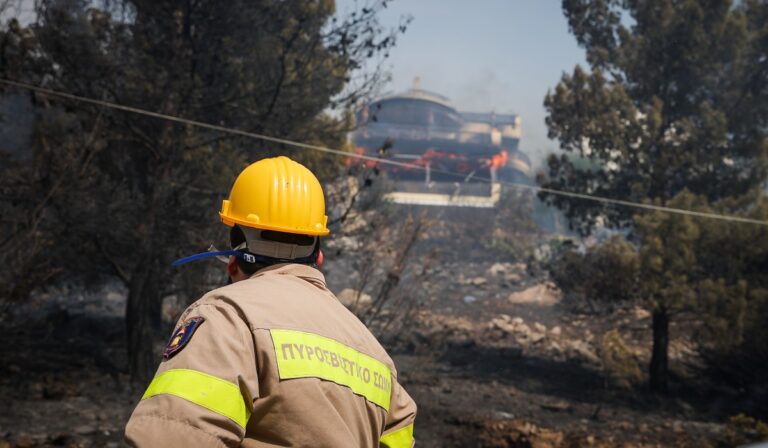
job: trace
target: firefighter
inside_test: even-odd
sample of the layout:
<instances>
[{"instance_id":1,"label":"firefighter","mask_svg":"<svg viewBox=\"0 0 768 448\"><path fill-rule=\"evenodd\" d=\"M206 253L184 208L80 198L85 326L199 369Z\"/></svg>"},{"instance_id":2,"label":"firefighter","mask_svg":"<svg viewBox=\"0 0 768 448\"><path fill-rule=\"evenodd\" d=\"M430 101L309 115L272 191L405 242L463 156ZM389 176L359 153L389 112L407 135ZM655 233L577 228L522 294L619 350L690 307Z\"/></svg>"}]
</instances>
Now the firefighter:
<instances>
[{"instance_id":1,"label":"firefighter","mask_svg":"<svg viewBox=\"0 0 768 448\"><path fill-rule=\"evenodd\" d=\"M232 283L204 295L183 312L169 340L155 376L128 421L124 436L129 445L143 447L330 447L413 447L413 424L417 406L398 382L392 359L363 324L340 303L328 289L318 266L322 256L318 238L329 233L322 189L316 177L304 166L283 156L254 162L237 177L228 200L224 200L219 214L222 222L230 227L231 251L203 253L180 260L181 263L211 256L229 255L227 271Z\"/></svg>"}]
</instances>

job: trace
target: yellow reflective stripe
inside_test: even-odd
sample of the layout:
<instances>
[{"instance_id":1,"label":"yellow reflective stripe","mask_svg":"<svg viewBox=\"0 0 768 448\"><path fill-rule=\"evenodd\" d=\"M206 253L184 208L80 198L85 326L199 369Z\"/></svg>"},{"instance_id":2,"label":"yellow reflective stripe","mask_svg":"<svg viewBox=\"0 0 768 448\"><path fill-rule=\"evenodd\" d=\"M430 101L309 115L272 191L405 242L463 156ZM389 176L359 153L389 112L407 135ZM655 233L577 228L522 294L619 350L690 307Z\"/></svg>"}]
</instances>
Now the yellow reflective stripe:
<instances>
[{"instance_id":1,"label":"yellow reflective stripe","mask_svg":"<svg viewBox=\"0 0 768 448\"><path fill-rule=\"evenodd\" d=\"M405 427L388 434L384 435L380 438L380 448L411 448L413 444L413 423Z\"/></svg>"},{"instance_id":2,"label":"yellow reflective stripe","mask_svg":"<svg viewBox=\"0 0 768 448\"><path fill-rule=\"evenodd\" d=\"M270 333L274 344L280 380L313 377L333 382L350 388L354 393L362 396L371 402L387 410L389 410L392 385L392 374L385 364L332 339L309 333L299 331L271 329Z\"/></svg>"},{"instance_id":3,"label":"yellow reflective stripe","mask_svg":"<svg viewBox=\"0 0 768 448\"><path fill-rule=\"evenodd\" d=\"M186 369L173 369L163 372L155 377L144 394L142 400L158 395L166 394L176 396L208 409L232 420L244 429L250 416L250 411L246 406L245 401L238 385L198 371Z\"/></svg>"}]
</instances>

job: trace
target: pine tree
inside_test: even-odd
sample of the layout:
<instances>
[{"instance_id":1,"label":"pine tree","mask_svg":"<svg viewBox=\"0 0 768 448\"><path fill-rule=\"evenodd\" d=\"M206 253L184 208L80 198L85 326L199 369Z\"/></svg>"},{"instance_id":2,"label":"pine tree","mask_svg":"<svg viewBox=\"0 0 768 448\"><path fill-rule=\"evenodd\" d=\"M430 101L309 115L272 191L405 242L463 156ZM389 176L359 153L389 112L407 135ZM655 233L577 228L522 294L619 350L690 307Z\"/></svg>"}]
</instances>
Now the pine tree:
<instances>
[{"instance_id":1,"label":"pine tree","mask_svg":"<svg viewBox=\"0 0 768 448\"><path fill-rule=\"evenodd\" d=\"M544 98L550 137L558 139L566 155L549 157L547 178L541 180L546 187L625 200L670 205L673 198L685 189L711 203L723 198L743 196L766 180L768 153L768 32L768 3L757 0L748 0L735 4L729 0L563 0L563 8L573 34L586 52L589 71L577 66L572 74L565 74L557 87ZM685 269L673 269L678 278L643 278L659 287L653 293L659 306L653 309L654 344L650 383L660 391L666 386L666 344L670 319L664 302L686 298L689 292L672 288L677 280L684 280ZM573 227L586 234L598 223L617 228L633 228L633 210L622 207L604 207L599 203L541 194L545 200L563 210ZM682 231L679 241L666 241L671 235L644 236L645 275L662 275L656 263L678 263L667 254L669 242L681 249L690 242L692 228L646 223L649 229ZM568 153L593 161L598 167L586 171L574 165Z\"/></svg>"}]
</instances>

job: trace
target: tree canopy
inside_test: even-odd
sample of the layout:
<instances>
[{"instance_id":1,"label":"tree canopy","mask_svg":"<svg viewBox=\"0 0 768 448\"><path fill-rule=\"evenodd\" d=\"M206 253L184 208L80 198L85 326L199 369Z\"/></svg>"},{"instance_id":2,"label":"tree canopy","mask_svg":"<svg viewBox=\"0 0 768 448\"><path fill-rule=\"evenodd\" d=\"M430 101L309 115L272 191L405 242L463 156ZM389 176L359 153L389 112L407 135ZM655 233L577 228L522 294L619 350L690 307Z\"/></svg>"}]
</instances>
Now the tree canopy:
<instances>
[{"instance_id":1,"label":"tree canopy","mask_svg":"<svg viewBox=\"0 0 768 448\"><path fill-rule=\"evenodd\" d=\"M571 30L586 53L589 70L576 66L545 98L549 136L558 139L566 155L549 157L548 174L542 181L546 187L639 202L658 199L663 205L683 189L705 196L709 201L743 194L766 180L768 110L768 5L763 1L750 0L734 4L729 0L664 0L642 1L608 0L563 0L563 7ZM564 210L574 227L587 234L599 218L609 226L630 227L632 211L625 208L604 208L598 204L541 194L546 200ZM599 169L585 170L575 167L568 152L597 162Z\"/></svg>"},{"instance_id":2,"label":"tree canopy","mask_svg":"<svg viewBox=\"0 0 768 448\"><path fill-rule=\"evenodd\" d=\"M26 27L13 20L0 30L0 73L2 77L78 95L190 119L305 142L340 147L349 126L348 111L358 99L371 93L385 74L377 66L408 22L390 30L378 25L377 14L389 1L374 1L344 16L336 14L334 1L237 0L233 2L164 0L121 0L117 1L43 0L37 5L37 19ZM206 248L219 234L216 212L236 175L248 162L280 152L306 163L322 176L337 172L340 163L318 155L153 118L7 89L3 95L23 95L34 109L31 159L20 158L0 148L4 163L0 168L0 215L4 216L0 256L13 268L3 274L4 296L21 295L54 276L116 275L128 285L127 331L131 371L135 378L148 379L156 362L152 348L159 327L162 298L174 293L192 297L204 286L201 266L179 271L170 268L171 260Z\"/></svg>"}]
</instances>

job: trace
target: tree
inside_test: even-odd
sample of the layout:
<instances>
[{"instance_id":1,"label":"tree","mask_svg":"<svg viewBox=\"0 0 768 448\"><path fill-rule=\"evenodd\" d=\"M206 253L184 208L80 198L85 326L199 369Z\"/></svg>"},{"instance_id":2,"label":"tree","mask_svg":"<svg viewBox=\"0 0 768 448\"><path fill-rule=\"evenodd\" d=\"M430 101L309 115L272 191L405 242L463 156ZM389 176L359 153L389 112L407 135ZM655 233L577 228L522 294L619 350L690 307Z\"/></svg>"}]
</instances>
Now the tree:
<instances>
[{"instance_id":1,"label":"tree","mask_svg":"<svg viewBox=\"0 0 768 448\"><path fill-rule=\"evenodd\" d=\"M768 283L764 274L768 261L768 235L762 227L721 221L696 219L689 216L674 216L660 211L636 216L635 230L641 243L639 254L641 267L638 285L642 296L661 317L654 316L654 325L667 325L670 316L683 312L693 312L702 317L713 348L705 350L709 358L718 359L715 369L731 383L743 388L761 384L768 373L768 334L765 330L764 320L768 313ZM711 206L705 198L684 190L669 202L670 206L703 212L729 213L764 220L768 217L768 205L764 192L737 199L725 199ZM669 341L665 332L654 331L654 337L664 338L654 341L650 376L654 389L666 389L667 347Z\"/></svg>"},{"instance_id":2,"label":"tree","mask_svg":"<svg viewBox=\"0 0 768 448\"><path fill-rule=\"evenodd\" d=\"M767 392L759 390L768 372L768 333L764 324L768 311L768 280L764 274L768 264L768 235L764 227L716 220L704 220L689 215L679 216L660 211L636 215L633 222L634 244L617 235L581 253L571 250L564 252L550 267L553 279L567 295L587 301L591 306L593 299L612 304L638 300L653 312L654 337L649 379L654 390L667 389L669 331L658 331L656 326L667 326L680 313L698 317L701 325L697 330L704 358L709 361L708 371L718 379L748 391L756 388L755 397ZM764 192L737 199L727 199L710 206L705 197L684 190L668 202L669 206L698 212L732 214L759 220L768 220L768 202Z\"/></svg>"},{"instance_id":3,"label":"tree","mask_svg":"<svg viewBox=\"0 0 768 448\"><path fill-rule=\"evenodd\" d=\"M557 87L544 98L550 137L559 139L562 150L597 162L598 169L580 170L568 156L550 156L547 179L540 179L545 187L632 201L651 201L666 206L684 188L712 203L724 198L744 195L766 180L768 153L768 35L764 32L768 17L768 4L760 0L748 0L734 4L729 0L563 0L563 8L571 29L580 45L585 48L590 71L577 66L572 75L564 75ZM633 210L624 207L606 208L594 202L541 194L542 198L564 211L572 226L587 234L599 222L611 227L633 228ZM654 348L650 382L660 391L664 384L666 350ZM653 310L654 341L661 344L668 339L668 316L664 306Z\"/></svg>"},{"instance_id":4,"label":"tree","mask_svg":"<svg viewBox=\"0 0 768 448\"><path fill-rule=\"evenodd\" d=\"M635 223L636 231L641 242L639 253L640 267L638 283L641 295L652 311L653 339L652 354L649 369L650 389L657 391L666 391L668 387L667 380L670 317L677 313L690 310L697 305L697 283L701 281L702 272L698 265L697 243L701 236L700 221L690 216L673 216L667 213L656 212L644 215L637 215ZM669 206L690 210L709 211L705 199L683 191L669 202Z\"/></svg>"},{"instance_id":5,"label":"tree","mask_svg":"<svg viewBox=\"0 0 768 448\"><path fill-rule=\"evenodd\" d=\"M385 31L375 20L386 0L367 5L345 17L336 18L334 1L239 0L232 2L170 0L89 2L82 0L42 0L38 6L38 20L27 29L13 23L3 35L3 76L58 90L167 114L306 142L340 146L348 125L345 116L325 113L331 105L344 111L377 86L381 71L363 72L366 62L383 57L404 27ZM335 172L339 163L308 153L113 110L72 104L34 95L38 116L34 140L35 164L17 164L7 170L9 182L0 188L21 196L0 204L13 212L18 225L9 224L8 246L0 247L7 254L24 252L23 241L41 239L47 250L55 250L53 242L59 242L62 258L50 265L53 275L107 273L119 276L129 287L126 317L127 343L132 377L146 382L156 366L155 350L162 298L176 291L192 295L201 288L202 266L178 271L170 268L171 260L209 245L217 231L215 212L237 172L254 159L285 152L325 174ZM24 266L32 272L49 262L50 254L35 251Z\"/></svg>"}]
</instances>

